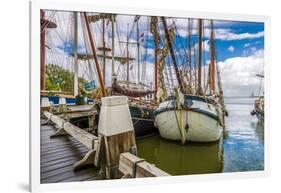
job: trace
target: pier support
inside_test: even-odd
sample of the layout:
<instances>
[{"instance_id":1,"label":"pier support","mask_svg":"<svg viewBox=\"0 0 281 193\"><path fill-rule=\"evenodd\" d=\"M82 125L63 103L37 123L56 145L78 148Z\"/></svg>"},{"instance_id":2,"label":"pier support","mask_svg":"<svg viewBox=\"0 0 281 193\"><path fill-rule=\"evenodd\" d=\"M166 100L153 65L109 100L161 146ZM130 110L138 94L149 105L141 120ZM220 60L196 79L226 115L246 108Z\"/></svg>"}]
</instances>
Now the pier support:
<instances>
[{"instance_id":1,"label":"pier support","mask_svg":"<svg viewBox=\"0 0 281 193\"><path fill-rule=\"evenodd\" d=\"M119 158L121 153L128 152L136 146L135 135L131 118L128 105L128 98L124 96L113 96L102 98L102 103L99 121L98 130L99 135L98 138L98 143L97 152L96 156L95 163L105 169L106 179L113 179L120 178L121 174L119 171Z\"/></svg>"}]
</instances>

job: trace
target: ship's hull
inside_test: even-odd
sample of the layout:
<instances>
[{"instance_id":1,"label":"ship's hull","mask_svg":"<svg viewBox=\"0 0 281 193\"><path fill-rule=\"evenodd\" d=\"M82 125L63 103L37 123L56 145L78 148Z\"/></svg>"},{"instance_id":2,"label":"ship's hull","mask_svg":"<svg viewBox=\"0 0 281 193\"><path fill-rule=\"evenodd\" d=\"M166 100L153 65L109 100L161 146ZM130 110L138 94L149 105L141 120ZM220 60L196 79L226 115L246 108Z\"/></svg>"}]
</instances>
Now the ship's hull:
<instances>
[{"instance_id":1,"label":"ship's hull","mask_svg":"<svg viewBox=\"0 0 281 193\"><path fill-rule=\"evenodd\" d=\"M137 106L129 105L129 107L132 119L136 137L139 137L148 136L152 134L157 133L157 129L154 125L154 109L148 108L142 108Z\"/></svg>"},{"instance_id":2,"label":"ship's hull","mask_svg":"<svg viewBox=\"0 0 281 193\"><path fill-rule=\"evenodd\" d=\"M136 137L143 137L148 136L154 134L158 132L157 128L154 125L154 110L153 108L141 107L135 105L129 104L129 108L132 119L133 124ZM100 105L101 104L96 104L96 107L99 113Z\"/></svg>"},{"instance_id":3,"label":"ship's hull","mask_svg":"<svg viewBox=\"0 0 281 193\"><path fill-rule=\"evenodd\" d=\"M189 99L189 107L180 109L175 108L173 104L175 104L175 100L165 101L155 112L155 121L159 131L160 135L164 138L172 140L178 140L183 142L187 141L200 142L212 142L217 141L221 138L223 131L222 125L219 120L223 118L223 114L219 115L219 113L215 107L215 105L206 102L197 97L193 97Z\"/></svg>"}]
</instances>

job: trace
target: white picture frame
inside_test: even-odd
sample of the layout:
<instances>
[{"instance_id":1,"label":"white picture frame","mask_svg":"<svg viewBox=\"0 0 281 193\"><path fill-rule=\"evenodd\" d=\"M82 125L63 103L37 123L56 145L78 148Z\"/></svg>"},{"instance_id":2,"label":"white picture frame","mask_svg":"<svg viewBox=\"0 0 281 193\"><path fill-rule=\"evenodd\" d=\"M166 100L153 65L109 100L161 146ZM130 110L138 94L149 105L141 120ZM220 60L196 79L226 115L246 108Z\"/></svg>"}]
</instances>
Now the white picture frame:
<instances>
[{"instance_id":1,"label":"white picture frame","mask_svg":"<svg viewBox=\"0 0 281 193\"><path fill-rule=\"evenodd\" d=\"M270 170L269 159L270 135L270 92L269 88L270 80L270 47L269 43L270 33L270 18L266 16L219 13L213 13L196 11L180 10L167 10L138 7L128 7L124 5L118 7L101 5L96 3L70 2L61 2L43 0L45 1L34 1L30 2L30 89L30 190L33 192L82 189L92 189L106 187L120 187L140 185L158 184L177 183L181 183L193 181L202 181L249 178L269 176ZM264 40L265 44L264 48L265 70L265 128L264 132L265 139L264 158L264 171L228 173L179 176L155 178L148 178L117 180L96 181L82 182L60 183L48 184L40 184L40 98L40 65L38 65L40 62L40 9L62 10L71 11L96 12L107 12L119 14L149 15L162 16L182 17L186 18L190 17L195 18L210 19L255 22L263 22L265 31Z\"/></svg>"}]
</instances>

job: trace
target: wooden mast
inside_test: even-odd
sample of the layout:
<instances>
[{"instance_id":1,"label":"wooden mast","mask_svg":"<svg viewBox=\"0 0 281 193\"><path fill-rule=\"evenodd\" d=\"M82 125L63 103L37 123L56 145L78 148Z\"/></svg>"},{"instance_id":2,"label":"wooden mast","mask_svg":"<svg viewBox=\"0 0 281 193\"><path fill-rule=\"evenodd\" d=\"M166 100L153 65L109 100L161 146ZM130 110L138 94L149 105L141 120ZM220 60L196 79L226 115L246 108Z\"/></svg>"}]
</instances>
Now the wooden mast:
<instances>
[{"instance_id":1,"label":"wooden mast","mask_svg":"<svg viewBox=\"0 0 281 193\"><path fill-rule=\"evenodd\" d=\"M74 42L73 46L74 56L74 91L73 93L75 97L78 95L78 55L77 51L78 47L78 35L77 28L78 30L78 25L77 18L78 20L77 13L78 12L73 12L74 26Z\"/></svg>"},{"instance_id":2,"label":"wooden mast","mask_svg":"<svg viewBox=\"0 0 281 193\"><path fill-rule=\"evenodd\" d=\"M158 64L157 51L158 47L157 38L155 34L158 32L155 32L154 33L154 39L153 37L154 41L154 99L156 103L157 99L158 85ZM157 31L157 28L158 20L156 16L152 16L155 17L156 17L155 28L156 28L155 30ZM152 17L151 18L152 20Z\"/></svg>"},{"instance_id":3,"label":"wooden mast","mask_svg":"<svg viewBox=\"0 0 281 193\"><path fill-rule=\"evenodd\" d=\"M173 47L169 33L169 31L167 27L167 23L166 22L165 17L161 17L165 32L165 35L168 45L172 60L174 66L179 87L182 93L185 93L183 87L181 80L180 73L177 66L176 58L175 56Z\"/></svg>"},{"instance_id":4,"label":"wooden mast","mask_svg":"<svg viewBox=\"0 0 281 193\"><path fill-rule=\"evenodd\" d=\"M45 34L46 36L45 31L45 29L43 29L42 31L41 29L40 36L40 54L41 52L40 57L40 88L41 90L45 90ZM40 10L40 19L43 20L44 20L45 16L45 12L42 10ZM41 27L42 29L42 26Z\"/></svg>"},{"instance_id":5,"label":"wooden mast","mask_svg":"<svg viewBox=\"0 0 281 193\"><path fill-rule=\"evenodd\" d=\"M129 35L128 28L129 24L127 24L127 38L126 45L126 49L127 57L126 55L127 59L127 83L129 86Z\"/></svg>"},{"instance_id":6,"label":"wooden mast","mask_svg":"<svg viewBox=\"0 0 281 193\"><path fill-rule=\"evenodd\" d=\"M92 49L93 56L94 62L95 63L98 75L99 82L102 90L102 94L104 98L106 96L106 92L104 83L98 60L96 52L96 50L92 35L91 30L88 19L86 12L83 13L84 16L86 27L89 39L91 49Z\"/></svg>"},{"instance_id":7,"label":"wooden mast","mask_svg":"<svg viewBox=\"0 0 281 193\"><path fill-rule=\"evenodd\" d=\"M189 65L189 80L191 85L192 79L192 71L191 56L191 32L192 28L191 24L191 20L192 19L188 18L188 44L189 42L188 49Z\"/></svg>"},{"instance_id":8,"label":"wooden mast","mask_svg":"<svg viewBox=\"0 0 281 193\"><path fill-rule=\"evenodd\" d=\"M102 43L103 57L103 77L105 77L106 71L106 61L105 52L106 54L105 49L106 49L105 46L105 20L106 19L102 18Z\"/></svg>"},{"instance_id":9,"label":"wooden mast","mask_svg":"<svg viewBox=\"0 0 281 193\"><path fill-rule=\"evenodd\" d=\"M201 80L202 68L201 70L202 66L202 19L199 19L198 24L198 77L197 84L198 82L197 90L197 94L201 95L202 93Z\"/></svg>"},{"instance_id":10,"label":"wooden mast","mask_svg":"<svg viewBox=\"0 0 281 193\"><path fill-rule=\"evenodd\" d=\"M210 42L210 46L211 50L210 48L211 53L210 51L211 57L210 64L209 69L210 67L210 95L213 95L215 92L215 53L214 36L214 29L213 20L211 20L211 29Z\"/></svg>"},{"instance_id":11,"label":"wooden mast","mask_svg":"<svg viewBox=\"0 0 281 193\"><path fill-rule=\"evenodd\" d=\"M139 25L138 18L136 22L137 34L137 63L138 77L137 76L138 80L138 83L140 83L140 48L139 33Z\"/></svg>"},{"instance_id":12,"label":"wooden mast","mask_svg":"<svg viewBox=\"0 0 281 193\"><path fill-rule=\"evenodd\" d=\"M157 62L158 64L157 51L158 48L155 36L154 39L154 96L155 102L157 101L157 97L158 85L158 72L157 68L158 66Z\"/></svg>"},{"instance_id":13,"label":"wooden mast","mask_svg":"<svg viewBox=\"0 0 281 193\"><path fill-rule=\"evenodd\" d=\"M115 44L115 40L114 35L115 37L114 33L115 33L114 29L115 15L113 14L111 15L112 29L112 79L115 75L115 68L114 64L115 66L114 62L115 58L114 60L115 50L115 46L114 48Z\"/></svg>"}]
</instances>

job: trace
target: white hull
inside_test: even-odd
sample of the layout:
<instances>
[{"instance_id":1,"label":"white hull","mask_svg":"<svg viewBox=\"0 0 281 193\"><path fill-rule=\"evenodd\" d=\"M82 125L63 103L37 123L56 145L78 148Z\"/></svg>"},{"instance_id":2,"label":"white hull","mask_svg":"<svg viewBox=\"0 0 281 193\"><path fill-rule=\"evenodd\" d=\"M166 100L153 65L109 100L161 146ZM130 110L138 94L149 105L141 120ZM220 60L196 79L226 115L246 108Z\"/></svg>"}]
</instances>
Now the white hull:
<instances>
[{"instance_id":1,"label":"white hull","mask_svg":"<svg viewBox=\"0 0 281 193\"><path fill-rule=\"evenodd\" d=\"M156 124L159 130L161 137L172 140L179 140L183 142L187 141L202 142L209 142L218 141L221 137L223 132L223 128L217 119L209 115L218 116L216 110L212 104L207 105L207 103L203 102L199 102L195 101L191 107L197 108L197 111L190 109L187 110L183 109L178 110L168 109L156 114L155 119ZM204 110L208 115L200 111ZM169 104L163 104L164 106Z\"/></svg>"}]
</instances>

